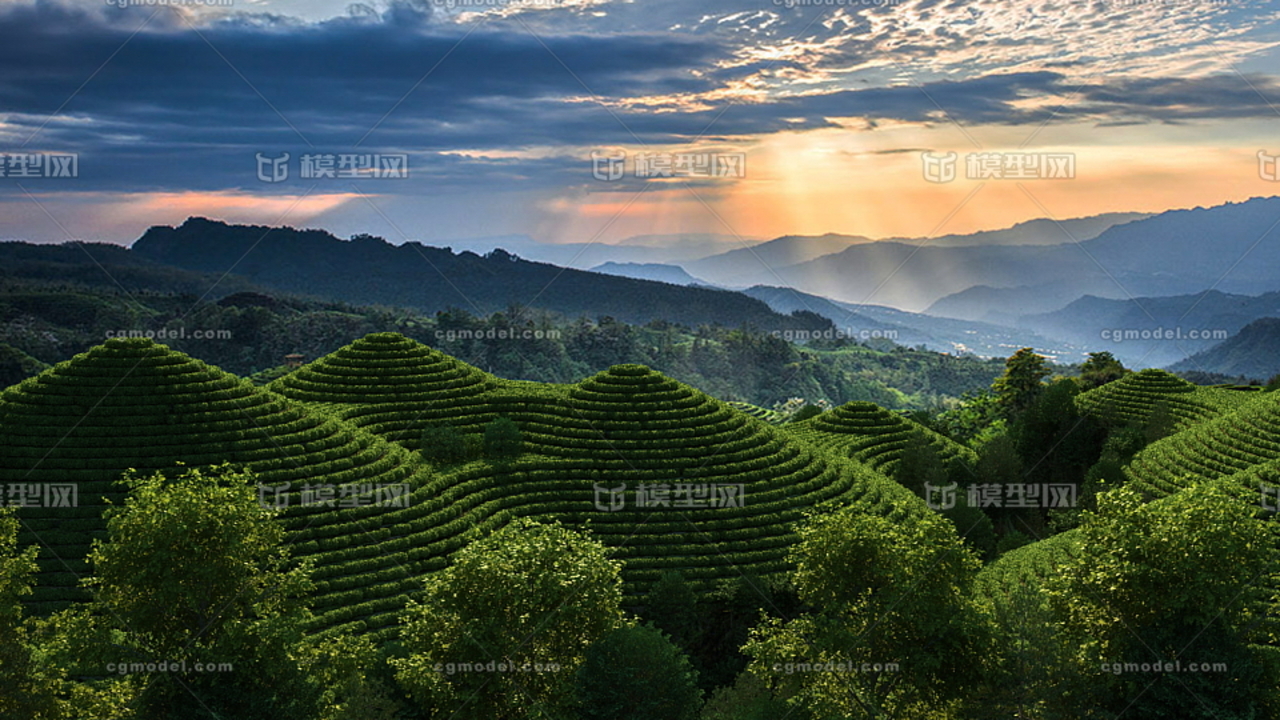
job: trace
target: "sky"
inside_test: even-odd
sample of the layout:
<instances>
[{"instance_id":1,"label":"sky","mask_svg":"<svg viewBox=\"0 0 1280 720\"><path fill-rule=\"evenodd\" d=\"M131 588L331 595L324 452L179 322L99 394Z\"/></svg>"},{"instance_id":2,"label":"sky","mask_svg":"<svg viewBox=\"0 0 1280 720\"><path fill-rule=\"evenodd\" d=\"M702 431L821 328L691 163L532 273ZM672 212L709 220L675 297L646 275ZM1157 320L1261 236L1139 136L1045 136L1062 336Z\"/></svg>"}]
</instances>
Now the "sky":
<instances>
[{"instance_id":1,"label":"sky","mask_svg":"<svg viewBox=\"0 0 1280 720\"><path fill-rule=\"evenodd\" d=\"M713 232L729 239L842 233L872 237L927 237L1005 227L1030 219L1208 206L1280 193L1280 183L1266 179L1259 152L1280 155L1280 5L1264 0L579 0L410 0L361 4L320 0L56 1L0 0L0 238L56 243L72 239L130 243L152 225L180 223L192 214L232 222L324 228L344 237L367 232L398 243L523 234L544 242L617 242L634 235Z\"/></svg>"}]
</instances>

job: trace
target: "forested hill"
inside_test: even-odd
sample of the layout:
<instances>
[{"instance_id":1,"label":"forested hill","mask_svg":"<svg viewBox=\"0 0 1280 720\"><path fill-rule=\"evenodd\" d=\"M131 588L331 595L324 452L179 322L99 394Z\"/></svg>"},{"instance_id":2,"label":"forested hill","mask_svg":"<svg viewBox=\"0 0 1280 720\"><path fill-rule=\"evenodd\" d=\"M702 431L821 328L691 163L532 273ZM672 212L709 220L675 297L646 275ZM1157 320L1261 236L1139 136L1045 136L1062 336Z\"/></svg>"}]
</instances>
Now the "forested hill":
<instances>
[{"instance_id":1,"label":"forested hill","mask_svg":"<svg viewBox=\"0 0 1280 720\"><path fill-rule=\"evenodd\" d=\"M786 316L774 312L763 302L737 293L605 275L522 260L499 249L484 256L412 243L397 246L368 234L344 241L325 231L238 225L192 217L178 227L154 226L132 245L132 252L143 259L198 272L229 272L278 291L303 293L319 298L355 304L380 304L435 311L457 306L475 314L486 314L518 305L540 308L571 316L607 316L638 325L658 319L686 325L718 324L730 327L749 325L761 330L790 329L825 329L830 322L814 315Z\"/></svg>"}]
</instances>

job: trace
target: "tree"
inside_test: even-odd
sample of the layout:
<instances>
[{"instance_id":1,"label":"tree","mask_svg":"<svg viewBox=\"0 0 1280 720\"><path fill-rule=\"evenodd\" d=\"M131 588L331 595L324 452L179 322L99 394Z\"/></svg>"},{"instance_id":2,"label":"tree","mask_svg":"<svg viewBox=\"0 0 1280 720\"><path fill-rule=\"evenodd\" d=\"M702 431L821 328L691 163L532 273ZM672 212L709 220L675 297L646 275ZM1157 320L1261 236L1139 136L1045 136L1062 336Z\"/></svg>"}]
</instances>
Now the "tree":
<instances>
[{"instance_id":1,"label":"tree","mask_svg":"<svg viewBox=\"0 0 1280 720\"><path fill-rule=\"evenodd\" d=\"M602 637L589 648L576 676L575 689L578 716L584 720L695 720L702 700L695 673L688 659L661 631L650 626L632 625L617 628Z\"/></svg>"},{"instance_id":2,"label":"tree","mask_svg":"<svg viewBox=\"0 0 1280 720\"><path fill-rule=\"evenodd\" d=\"M799 422L822 414L825 410L822 406L814 404L806 404L789 417L788 422Z\"/></svg>"},{"instance_id":3,"label":"tree","mask_svg":"<svg viewBox=\"0 0 1280 720\"><path fill-rule=\"evenodd\" d=\"M571 711L574 674L590 645L622 622L620 562L608 558L608 551L597 541L558 525L542 525L520 518L495 533L460 550L449 568L429 577L421 601L411 601L403 616L402 639L405 656L391 659L398 680L420 706L433 709L442 717L482 720L501 720L561 715Z\"/></svg>"},{"instance_id":4,"label":"tree","mask_svg":"<svg viewBox=\"0 0 1280 720\"><path fill-rule=\"evenodd\" d=\"M969 598L969 588L980 564L956 536L949 522L929 512L907 522L896 522L849 507L836 512L812 517L800 530L800 543L793 549L794 577L802 599L814 609L788 622L771 617L754 628L744 651L753 658L749 669L779 693L819 717L881 718L910 716L924 708L945 706L974 679L978 659L989 646L981 613Z\"/></svg>"},{"instance_id":5,"label":"tree","mask_svg":"<svg viewBox=\"0 0 1280 720\"><path fill-rule=\"evenodd\" d=\"M31 576L37 569L36 558L38 549L35 545L19 551L17 538L18 524L12 508L0 507L0 720L35 718L46 720L65 717L70 708L57 696L61 679L57 669L41 663L39 649L32 644L32 624L24 616L21 598L31 592Z\"/></svg>"},{"instance_id":6,"label":"tree","mask_svg":"<svg viewBox=\"0 0 1280 720\"><path fill-rule=\"evenodd\" d=\"M940 486L948 484L949 473L927 435L918 429L911 432L908 440L900 455L894 474L894 479L921 497L926 497L926 486Z\"/></svg>"},{"instance_id":7,"label":"tree","mask_svg":"<svg viewBox=\"0 0 1280 720\"><path fill-rule=\"evenodd\" d=\"M1006 417L1014 418L1031 406L1043 389L1043 380L1051 374L1044 357L1034 353L1033 348L1022 348L1007 359L1005 371L992 385L992 390L999 405Z\"/></svg>"},{"instance_id":8,"label":"tree","mask_svg":"<svg viewBox=\"0 0 1280 720\"><path fill-rule=\"evenodd\" d=\"M959 405L938 415L934 423L935 429L960 443L974 445L978 444L978 439L990 434L994 427L997 435L1004 428L1005 420L1001 417L1002 411L997 398L990 392L985 390L980 392L968 392L964 394Z\"/></svg>"},{"instance_id":9,"label":"tree","mask_svg":"<svg viewBox=\"0 0 1280 720\"><path fill-rule=\"evenodd\" d=\"M759 677L748 671L743 671L731 686L723 686L714 690L704 706L699 720L774 720L778 718L787 718L791 720L806 720L806 714L793 707L789 707L786 702L776 697Z\"/></svg>"},{"instance_id":10,"label":"tree","mask_svg":"<svg viewBox=\"0 0 1280 720\"><path fill-rule=\"evenodd\" d=\"M132 665L145 671L132 704L137 718L315 718L319 705L319 689L293 656L302 644L307 613L300 600L311 588L306 564L294 568L283 545L284 531L271 510L260 504L250 476L224 467L207 474L192 468L170 481L160 473L149 476L124 475L130 492L123 506L106 510L108 541L96 541L88 557L96 573L85 581L95 595L87 614L66 616L64 625L75 634L98 638L84 649L88 662ZM101 644L103 631L116 638L110 646ZM99 666L85 674L100 674L111 669Z\"/></svg>"},{"instance_id":11,"label":"tree","mask_svg":"<svg viewBox=\"0 0 1280 720\"><path fill-rule=\"evenodd\" d=\"M656 627L669 635L676 645L687 652L696 644L702 629L698 623L699 612L698 597L679 571L665 570L646 594L643 616Z\"/></svg>"},{"instance_id":12,"label":"tree","mask_svg":"<svg viewBox=\"0 0 1280 720\"><path fill-rule=\"evenodd\" d=\"M422 455L432 461L447 465L454 464L465 461L470 453L467 439L452 423L446 423L428 426L422 433L420 445Z\"/></svg>"},{"instance_id":13,"label":"tree","mask_svg":"<svg viewBox=\"0 0 1280 720\"><path fill-rule=\"evenodd\" d=\"M491 457L503 461L509 460L519 455L523 448L523 436L517 425L508 417L499 417L484 426L484 445L485 453Z\"/></svg>"},{"instance_id":14,"label":"tree","mask_svg":"<svg viewBox=\"0 0 1280 720\"><path fill-rule=\"evenodd\" d=\"M1077 655L1078 667L1098 687L1097 709L1141 720L1172 717L1233 720L1258 717L1258 700L1274 681L1265 670L1263 656L1248 644L1261 638L1252 628L1261 618L1259 609L1274 601L1265 585L1277 570L1273 535L1265 522L1256 518L1250 503L1234 494L1240 491L1224 481L1211 481L1145 505L1137 492L1124 487L1099 495L1097 513L1087 513L1081 527L1083 551L1068 559L1048 582L1050 600ZM1107 672L1117 664L1167 663L1224 663L1225 670L1209 672Z\"/></svg>"},{"instance_id":15,"label":"tree","mask_svg":"<svg viewBox=\"0 0 1280 720\"><path fill-rule=\"evenodd\" d=\"M1109 351L1090 352L1086 360L1081 366L1081 389L1088 390L1096 388L1123 377L1130 372Z\"/></svg>"}]
</instances>

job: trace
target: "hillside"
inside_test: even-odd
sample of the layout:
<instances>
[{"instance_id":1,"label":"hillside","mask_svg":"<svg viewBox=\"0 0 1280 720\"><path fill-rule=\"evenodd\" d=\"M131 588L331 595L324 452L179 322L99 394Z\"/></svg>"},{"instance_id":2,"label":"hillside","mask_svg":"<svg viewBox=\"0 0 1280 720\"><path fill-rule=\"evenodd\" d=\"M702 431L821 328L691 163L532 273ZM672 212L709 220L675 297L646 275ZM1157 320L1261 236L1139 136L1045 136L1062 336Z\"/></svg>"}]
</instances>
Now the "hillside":
<instances>
[{"instance_id":1,"label":"hillside","mask_svg":"<svg viewBox=\"0 0 1280 720\"><path fill-rule=\"evenodd\" d=\"M1179 362L1179 369L1213 372L1235 376L1243 373L1221 371L1208 366L1196 367L1185 361L1187 357L1217 345L1255 320L1280 314L1280 292L1274 291L1255 296L1234 294L1211 290L1185 295L1115 299L1085 296L1051 313L1023 315L1018 321L1019 326L1029 329L1033 328L1076 344L1105 348L1127 364L1143 367L1163 367ZM1157 331L1162 332L1159 338L1152 336Z\"/></svg>"},{"instance_id":2,"label":"hillside","mask_svg":"<svg viewBox=\"0 0 1280 720\"><path fill-rule=\"evenodd\" d=\"M84 559L92 540L106 536L101 514L109 503L121 504L125 489L114 482L130 467L142 472L175 470L178 462L197 467L227 462L252 470L263 485L284 486L296 501L304 483L329 483L346 486L407 484L414 491L426 483L419 458L376 437L258 389L233 376L145 339L112 340L0 394L0 434L7 439L0 447L0 483L62 483L79 497L64 507L40 505L20 510L24 521L23 542L41 545L34 608L48 612L84 595L76 581L89 571ZM350 567L342 555L322 559L320 577L349 572ZM351 535L343 545L357 545L366 531L376 532L367 520L346 529ZM323 582L317 596L320 608L333 605ZM293 535L298 542L317 533L313 530ZM352 512L351 521L367 514L368 507Z\"/></svg>"},{"instance_id":3,"label":"hillside","mask_svg":"<svg viewBox=\"0 0 1280 720\"><path fill-rule=\"evenodd\" d=\"M1159 404L1163 404L1175 420L1179 428L1186 428L1233 411L1244 403L1256 397L1256 392L1197 386L1159 369L1146 369L1078 395L1074 401L1082 414L1090 415L1113 427L1132 423L1141 426L1148 422Z\"/></svg>"},{"instance_id":4,"label":"hillside","mask_svg":"<svg viewBox=\"0 0 1280 720\"><path fill-rule=\"evenodd\" d=\"M1280 460L1280 393L1257 393L1233 412L1220 415L1151 444L1136 456L1126 470L1130 483L1149 496L1162 497L1200 481L1231 476ZM1258 487L1254 486L1245 489L1256 492Z\"/></svg>"},{"instance_id":5,"label":"hillside","mask_svg":"<svg viewBox=\"0 0 1280 720\"><path fill-rule=\"evenodd\" d=\"M882 306L845 303L782 287L757 286L741 291L747 295L762 300L779 313L802 311L813 312L831 320L837 330L849 337L860 340L887 339L902 346L915 347L922 346L934 351L955 354L970 353L985 357L1006 357L1022 347L1032 347L1050 359L1072 362L1083 356L1080 348L1059 340L1045 337L1033 332L991 323L960 320L898 310Z\"/></svg>"},{"instance_id":6,"label":"hillside","mask_svg":"<svg viewBox=\"0 0 1280 720\"><path fill-rule=\"evenodd\" d=\"M75 507L23 507L24 541L45 543L33 609L46 612L83 597L75 582L89 570L82 561L91 539L103 536L102 509L123 497L113 480L128 467L144 471L230 462L253 470L262 486L283 487L283 517L295 555L315 562L315 631L343 629L389 637L397 614L425 574L438 570L470 539L523 515L590 528L626 562L623 577L629 594L641 593L665 569L679 569L698 590L743 573L769 576L785 570L795 522L817 504L861 502L898 522L929 511L914 495L869 467L829 455L687 386L638 365L620 365L568 386L501 380L393 333L366 336L263 390L149 340L114 340L19 385L0 396L0 431L12 440L0 449L0 482L76 482L80 501ZM524 452L509 462L479 456L456 465L431 461L418 453L418 435L430 424L446 421L471 435L499 416L511 417L524 433ZM303 505L302 490L330 484L339 497L366 498L352 507ZM404 507L376 505L369 499L377 486L402 485L410 492ZM640 507L639 483L670 486L667 505ZM624 486L625 508L601 511L599 489Z\"/></svg>"},{"instance_id":7,"label":"hillside","mask_svg":"<svg viewBox=\"0 0 1280 720\"><path fill-rule=\"evenodd\" d=\"M410 243L398 246L368 235L344 241L324 231L233 225L201 218L191 218L178 227L152 226L130 249L141 258L197 272L232 272L274 290L355 304L379 304L434 312L454 307L483 315L514 307L538 307L570 317L610 317L640 325L657 319L692 326L716 324L732 327L747 325L762 329L815 329L814 322L775 314L763 303L736 293L625 278L525 261L499 250L485 256Z\"/></svg>"},{"instance_id":8,"label":"hillside","mask_svg":"<svg viewBox=\"0 0 1280 720\"><path fill-rule=\"evenodd\" d=\"M1092 239L1065 237L1056 245L1005 245L939 246L930 242L886 240L849 246L840 252L788 266L773 266L769 276L756 279L758 284L788 285L800 290L846 302L886 305L919 312L941 299L979 285L997 289L986 308L969 302L966 318L990 318L1011 308L1000 288L1048 288L1051 294L1068 287L1075 298L1087 295L1116 298L1178 295L1201 292L1216 285L1226 292L1255 294L1274 290L1270 269L1280 262L1280 244L1264 241L1280 231L1273 223L1280 211L1280 197L1257 197L1241 203L1226 203L1215 207L1167 211L1154 216L1109 227ZM716 281L717 277L699 267L697 275ZM1054 334L1032 325L1031 329Z\"/></svg>"},{"instance_id":9,"label":"hillside","mask_svg":"<svg viewBox=\"0 0 1280 720\"><path fill-rule=\"evenodd\" d=\"M849 402L809 419L783 426L785 431L819 447L866 464L892 477L914 433L922 433L942 461L952 470L959 471L974 464L978 458L973 451L900 415L892 413L872 403L862 402Z\"/></svg>"},{"instance_id":10,"label":"hillside","mask_svg":"<svg viewBox=\"0 0 1280 720\"><path fill-rule=\"evenodd\" d=\"M699 285L710 286L713 284L688 274L685 270L677 265L673 265L657 263L630 263L608 262L591 268L591 272L661 282L678 285Z\"/></svg>"},{"instance_id":11,"label":"hillside","mask_svg":"<svg viewBox=\"0 0 1280 720\"><path fill-rule=\"evenodd\" d=\"M1257 319L1240 329L1235 335L1208 349L1197 353L1170 366L1172 371L1201 371L1233 376L1244 376L1265 382L1280 372L1280 317L1266 317Z\"/></svg>"}]
</instances>

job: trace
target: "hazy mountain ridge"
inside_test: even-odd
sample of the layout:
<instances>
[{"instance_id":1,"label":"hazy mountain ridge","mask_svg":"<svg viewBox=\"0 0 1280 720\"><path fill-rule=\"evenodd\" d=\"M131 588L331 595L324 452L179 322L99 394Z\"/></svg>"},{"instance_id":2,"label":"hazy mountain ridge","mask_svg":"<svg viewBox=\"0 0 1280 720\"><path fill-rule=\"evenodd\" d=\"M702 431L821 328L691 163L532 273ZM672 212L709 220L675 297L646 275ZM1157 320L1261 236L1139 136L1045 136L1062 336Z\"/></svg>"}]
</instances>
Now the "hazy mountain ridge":
<instances>
[{"instance_id":1,"label":"hazy mountain ridge","mask_svg":"<svg viewBox=\"0 0 1280 720\"><path fill-rule=\"evenodd\" d=\"M1176 210L1110 227L1092 239L1053 245L990 245L953 247L885 241L851 246L837 253L790 266L775 268L768 284L786 284L803 291L847 302L880 304L919 312L944 298L981 285L995 288L1071 286L1077 294L1119 298L1186 294L1217 286L1228 292L1261 294L1275 288L1270 269L1280 263L1280 242L1264 242L1279 235L1280 197L1270 197L1206 208ZM964 315L973 319L1008 310L1008 298L997 293L986 307L971 303ZM717 276L704 270L698 274L716 282Z\"/></svg>"},{"instance_id":2,"label":"hazy mountain ridge","mask_svg":"<svg viewBox=\"0 0 1280 720\"><path fill-rule=\"evenodd\" d=\"M1233 294L1211 290L1195 294L1139 298L1120 300L1086 296L1055 312L1023 316L1019 322L1019 326L1049 332L1071 342L1107 350L1126 363L1149 367L1165 366L1211 347L1259 318L1280 315L1280 290L1255 296ZM1188 367L1183 369L1239 374L1205 368ZM1161 338L1154 338L1155 331L1160 331ZM1200 337L1207 332L1211 337Z\"/></svg>"},{"instance_id":3,"label":"hazy mountain ridge","mask_svg":"<svg viewBox=\"0 0 1280 720\"><path fill-rule=\"evenodd\" d=\"M661 263L626 263L608 262L588 269L593 272L636 279L648 280L686 286L691 285L713 286L713 284L690 275L681 266Z\"/></svg>"},{"instance_id":4,"label":"hazy mountain ridge","mask_svg":"<svg viewBox=\"0 0 1280 720\"><path fill-rule=\"evenodd\" d=\"M1255 320L1242 328L1233 336L1222 342L1170 366L1170 370L1180 372L1198 371L1246 377L1264 382L1280 373L1280 317L1266 317Z\"/></svg>"},{"instance_id":5,"label":"hazy mountain ridge","mask_svg":"<svg viewBox=\"0 0 1280 720\"><path fill-rule=\"evenodd\" d=\"M775 311L788 313L798 310L807 310L831 319L837 330L859 341L882 338L910 347L922 346L931 350L953 354L972 353L987 357L1006 357L1022 347L1031 347L1057 362L1073 363L1083 359L1083 350L1063 341L1044 337L1034 332L992 324L936 317L879 306L843 303L783 287L754 286L741 292L767 302Z\"/></svg>"},{"instance_id":6,"label":"hazy mountain ridge","mask_svg":"<svg viewBox=\"0 0 1280 720\"><path fill-rule=\"evenodd\" d=\"M435 311L455 306L477 315L500 311L517 304L538 307L568 316L609 317L640 325L658 319L694 326L714 323L734 327L746 324L761 329L817 329L827 323L815 317L797 318L777 314L761 301L728 291L674 285L600 274L522 260L499 249L485 256L410 243L397 246L368 235L344 241L324 231L235 225L194 217L178 227L152 226L131 249L142 258L199 272L234 272L268 288L354 304L378 304Z\"/></svg>"}]
</instances>

